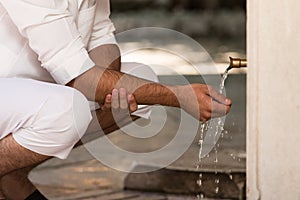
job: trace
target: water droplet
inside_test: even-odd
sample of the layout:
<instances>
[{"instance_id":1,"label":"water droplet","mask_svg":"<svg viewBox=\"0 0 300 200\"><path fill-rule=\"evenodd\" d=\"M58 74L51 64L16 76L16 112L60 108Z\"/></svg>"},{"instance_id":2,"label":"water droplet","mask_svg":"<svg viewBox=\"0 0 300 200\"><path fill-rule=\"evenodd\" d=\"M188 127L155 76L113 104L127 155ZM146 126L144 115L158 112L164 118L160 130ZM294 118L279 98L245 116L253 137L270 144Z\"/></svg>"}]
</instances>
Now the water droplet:
<instances>
[{"instance_id":1,"label":"water droplet","mask_svg":"<svg viewBox=\"0 0 300 200\"><path fill-rule=\"evenodd\" d=\"M219 184L217 183L219 183L219 179L215 179L215 183Z\"/></svg>"},{"instance_id":2,"label":"water droplet","mask_svg":"<svg viewBox=\"0 0 300 200\"><path fill-rule=\"evenodd\" d=\"M203 144L203 140L201 138L198 142L199 145L202 145Z\"/></svg>"},{"instance_id":3,"label":"water droplet","mask_svg":"<svg viewBox=\"0 0 300 200\"><path fill-rule=\"evenodd\" d=\"M202 180L200 178L198 181L197 179L197 183L201 188L202 184Z\"/></svg>"},{"instance_id":4,"label":"water droplet","mask_svg":"<svg viewBox=\"0 0 300 200\"><path fill-rule=\"evenodd\" d=\"M229 175L230 180L234 179L233 178L232 174L229 174Z\"/></svg>"},{"instance_id":5,"label":"water droplet","mask_svg":"<svg viewBox=\"0 0 300 200\"><path fill-rule=\"evenodd\" d=\"M204 194L200 193L202 194L198 194L197 197L196 195L197 199L204 199Z\"/></svg>"},{"instance_id":6,"label":"water droplet","mask_svg":"<svg viewBox=\"0 0 300 200\"><path fill-rule=\"evenodd\" d=\"M202 185L202 173L199 173L199 179L197 181L198 186L201 187Z\"/></svg>"},{"instance_id":7,"label":"water droplet","mask_svg":"<svg viewBox=\"0 0 300 200\"><path fill-rule=\"evenodd\" d=\"M216 187L215 190L216 195L219 191L219 187Z\"/></svg>"},{"instance_id":8,"label":"water droplet","mask_svg":"<svg viewBox=\"0 0 300 200\"><path fill-rule=\"evenodd\" d=\"M218 158L216 157L214 161L216 163L218 163Z\"/></svg>"},{"instance_id":9,"label":"water droplet","mask_svg":"<svg viewBox=\"0 0 300 200\"><path fill-rule=\"evenodd\" d=\"M202 184L202 180L200 178L197 182L197 183L201 188Z\"/></svg>"}]
</instances>

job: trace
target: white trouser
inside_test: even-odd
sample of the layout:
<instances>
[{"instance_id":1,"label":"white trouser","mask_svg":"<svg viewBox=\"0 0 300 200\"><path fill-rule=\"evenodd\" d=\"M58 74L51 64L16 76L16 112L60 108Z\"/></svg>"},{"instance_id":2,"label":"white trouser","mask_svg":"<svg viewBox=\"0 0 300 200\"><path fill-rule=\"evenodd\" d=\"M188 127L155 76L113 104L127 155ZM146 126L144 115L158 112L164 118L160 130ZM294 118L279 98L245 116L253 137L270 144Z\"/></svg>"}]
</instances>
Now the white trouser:
<instances>
[{"instance_id":1,"label":"white trouser","mask_svg":"<svg viewBox=\"0 0 300 200\"><path fill-rule=\"evenodd\" d=\"M50 156L54 156L62 159L66 158L76 143L84 134L91 120L91 115L88 102L86 98L81 93L74 89L64 86L26 79L10 78L0 78L0 91L1 95L0 106L0 139L2 139L11 133L15 140L22 146L37 153Z\"/></svg>"}]
</instances>

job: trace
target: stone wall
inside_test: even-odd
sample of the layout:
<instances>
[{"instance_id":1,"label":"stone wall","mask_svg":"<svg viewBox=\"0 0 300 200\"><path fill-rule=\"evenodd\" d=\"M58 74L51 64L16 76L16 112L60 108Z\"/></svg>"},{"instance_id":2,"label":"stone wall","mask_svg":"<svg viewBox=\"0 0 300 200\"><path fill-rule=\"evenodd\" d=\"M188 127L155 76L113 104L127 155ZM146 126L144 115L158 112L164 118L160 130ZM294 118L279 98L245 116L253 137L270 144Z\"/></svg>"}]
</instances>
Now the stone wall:
<instances>
[{"instance_id":1,"label":"stone wall","mask_svg":"<svg viewBox=\"0 0 300 200\"><path fill-rule=\"evenodd\" d=\"M277 0L252 0L248 2L248 32L247 49L249 65L248 66L247 117L248 121L247 130L247 187L248 199L254 200L258 199L263 200L270 200L274 199L283 200L293 200L300 199L300 160L298 154L300 150L300 130L300 83L299 79L300 69L299 65L300 61L300 41L299 36L300 30L299 21L300 15L299 11L300 1L294 0L287 1Z\"/></svg>"},{"instance_id":2,"label":"stone wall","mask_svg":"<svg viewBox=\"0 0 300 200\"><path fill-rule=\"evenodd\" d=\"M159 8L161 9L170 10L169 11L178 9L191 10L201 10L208 9L212 10L225 9L245 9L246 5L246 0L112 0L111 2L113 6L114 9L119 11L141 9L150 9L155 8L155 9Z\"/></svg>"}]
</instances>

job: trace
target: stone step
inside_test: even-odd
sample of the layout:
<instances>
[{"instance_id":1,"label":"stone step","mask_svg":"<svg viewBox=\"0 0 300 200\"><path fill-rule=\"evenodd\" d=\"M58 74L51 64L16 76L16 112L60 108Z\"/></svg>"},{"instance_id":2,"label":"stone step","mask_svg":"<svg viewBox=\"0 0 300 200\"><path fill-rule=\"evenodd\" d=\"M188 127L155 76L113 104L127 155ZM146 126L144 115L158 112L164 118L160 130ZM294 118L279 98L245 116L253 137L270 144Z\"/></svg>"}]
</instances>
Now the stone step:
<instances>
[{"instance_id":1,"label":"stone step","mask_svg":"<svg viewBox=\"0 0 300 200\"><path fill-rule=\"evenodd\" d=\"M169 167L158 170L155 171L153 166L138 165L133 168L134 171L147 170L151 170L152 167L154 171L145 173L131 173L126 176L124 183L124 188L132 190L155 192L161 192L177 194L202 195L207 198L228 199L245 199L245 195L246 175L245 171L237 171L229 173L222 171L216 172L212 169L201 169L189 170L185 168L179 168ZM197 183L201 175L201 184Z\"/></svg>"}]
</instances>

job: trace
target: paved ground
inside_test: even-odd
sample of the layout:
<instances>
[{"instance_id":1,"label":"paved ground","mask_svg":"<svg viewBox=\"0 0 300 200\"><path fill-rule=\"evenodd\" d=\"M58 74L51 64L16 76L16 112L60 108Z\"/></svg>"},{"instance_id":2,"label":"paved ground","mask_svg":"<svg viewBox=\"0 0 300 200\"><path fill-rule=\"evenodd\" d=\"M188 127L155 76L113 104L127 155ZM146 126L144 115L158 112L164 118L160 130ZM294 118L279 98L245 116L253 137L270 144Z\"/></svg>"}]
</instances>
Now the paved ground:
<instances>
[{"instance_id":1,"label":"paved ground","mask_svg":"<svg viewBox=\"0 0 300 200\"><path fill-rule=\"evenodd\" d=\"M196 196L189 196L165 194L130 191L123 190L123 182L126 174L111 169L102 165L99 161L95 160L86 152L84 148L79 148L74 151L68 160L64 161L53 159L44 164L33 171L30 176L31 178L42 192L49 198L55 200L89 200L93 199L106 200L128 199L137 200L164 200L197 199Z\"/></svg>"}]
</instances>

